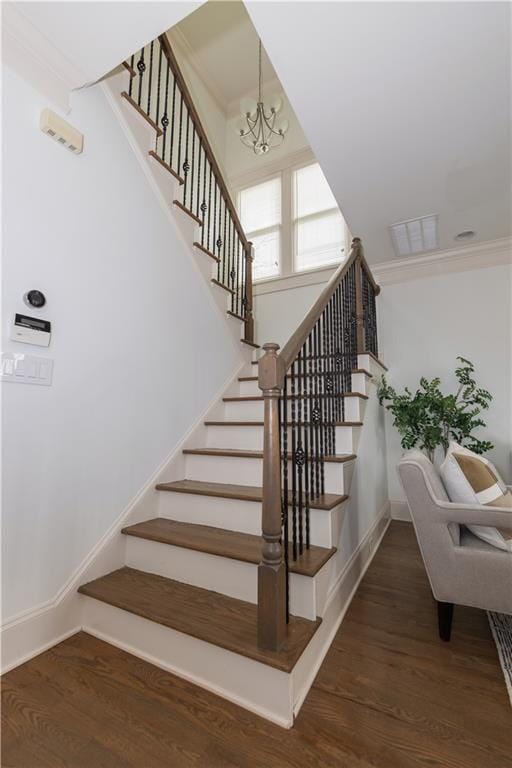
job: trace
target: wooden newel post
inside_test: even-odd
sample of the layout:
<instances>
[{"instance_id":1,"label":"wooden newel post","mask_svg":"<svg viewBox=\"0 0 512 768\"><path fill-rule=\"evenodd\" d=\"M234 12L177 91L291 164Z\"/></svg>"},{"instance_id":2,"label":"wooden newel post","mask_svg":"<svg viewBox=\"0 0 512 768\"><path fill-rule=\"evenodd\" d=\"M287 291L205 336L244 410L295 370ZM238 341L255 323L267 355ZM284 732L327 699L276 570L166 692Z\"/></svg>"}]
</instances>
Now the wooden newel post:
<instances>
[{"instance_id":1,"label":"wooden newel post","mask_svg":"<svg viewBox=\"0 0 512 768\"><path fill-rule=\"evenodd\" d=\"M285 371L282 360L277 353L280 345L273 343L263 345L264 355L259 362L259 385L264 398L263 492L262 501L262 559L258 569L258 646L263 649L278 651L282 646L286 637L286 575L281 542L282 531L281 516L281 476L279 410L279 398L284 382Z\"/></svg>"},{"instance_id":2,"label":"wooden newel post","mask_svg":"<svg viewBox=\"0 0 512 768\"><path fill-rule=\"evenodd\" d=\"M253 305L253 277L252 273L254 257L254 245L249 241L246 253L246 293L245 297L246 301L245 308L245 330L244 328L245 341L254 342L254 328Z\"/></svg>"},{"instance_id":3,"label":"wooden newel post","mask_svg":"<svg viewBox=\"0 0 512 768\"><path fill-rule=\"evenodd\" d=\"M360 238L354 237L352 243L352 248L357 250L357 254L354 265L355 267L355 281L356 323L357 353L362 354L366 352L364 311L362 279L362 247Z\"/></svg>"}]
</instances>

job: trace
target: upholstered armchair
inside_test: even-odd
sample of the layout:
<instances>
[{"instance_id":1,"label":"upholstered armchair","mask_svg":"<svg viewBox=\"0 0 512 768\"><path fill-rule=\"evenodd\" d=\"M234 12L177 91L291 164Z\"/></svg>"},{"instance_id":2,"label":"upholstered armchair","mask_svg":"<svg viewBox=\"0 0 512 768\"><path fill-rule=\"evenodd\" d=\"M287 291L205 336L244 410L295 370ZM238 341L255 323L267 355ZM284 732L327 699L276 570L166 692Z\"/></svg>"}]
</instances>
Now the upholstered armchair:
<instances>
[{"instance_id":1,"label":"upholstered armchair","mask_svg":"<svg viewBox=\"0 0 512 768\"><path fill-rule=\"evenodd\" d=\"M439 635L445 641L450 640L454 603L512 615L512 554L492 546L472 534L463 524L491 526L512 529L512 510L450 502L438 472L425 455L418 451L413 451L403 457L398 466L399 474L404 488L419 546L434 597L438 606Z\"/></svg>"}]
</instances>

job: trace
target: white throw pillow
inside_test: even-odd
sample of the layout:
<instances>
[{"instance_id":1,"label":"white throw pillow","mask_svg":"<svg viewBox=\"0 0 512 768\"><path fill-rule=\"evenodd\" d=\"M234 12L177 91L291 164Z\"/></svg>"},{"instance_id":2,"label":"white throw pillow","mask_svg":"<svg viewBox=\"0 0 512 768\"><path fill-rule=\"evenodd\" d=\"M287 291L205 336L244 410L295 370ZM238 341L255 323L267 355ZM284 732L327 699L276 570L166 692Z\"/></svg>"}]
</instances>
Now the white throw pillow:
<instances>
[{"instance_id":1,"label":"white throw pillow","mask_svg":"<svg viewBox=\"0 0 512 768\"><path fill-rule=\"evenodd\" d=\"M451 441L445 460L440 467L440 474L451 502L460 503L494 506L512 510L512 496L492 463L483 457ZM482 526L468 525L467 528L476 536L495 547L512 553L512 533L489 526ZM475 482L475 467L479 476L485 478L482 487ZM478 472L478 466L483 470Z\"/></svg>"}]
</instances>

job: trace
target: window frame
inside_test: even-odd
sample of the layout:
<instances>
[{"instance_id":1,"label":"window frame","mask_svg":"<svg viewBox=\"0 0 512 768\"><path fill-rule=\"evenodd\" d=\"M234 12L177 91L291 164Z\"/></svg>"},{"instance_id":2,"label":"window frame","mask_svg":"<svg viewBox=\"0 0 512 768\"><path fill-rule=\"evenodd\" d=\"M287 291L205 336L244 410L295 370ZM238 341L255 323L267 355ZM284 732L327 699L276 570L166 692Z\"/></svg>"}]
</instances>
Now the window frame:
<instances>
[{"instance_id":1,"label":"window frame","mask_svg":"<svg viewBox=\"0 0 512 768\"><path fill-rule=\"evenodd\" d=\"M253 282L258 284L267 280L276 279L283 276L282 266L283 236L283 180L281 172L275 172L258 177L258 179L237 188L236 193L236 203L237 213L240 217L241 209L241 196L244 191L276 179L280 180L281 202L281 210L280 223L272 225L248 232L245 232L248 241L263 234L278 231L279 235L278 268L277 273L257 279L253 278Z\"/></svg>"},{"instance_id":2,"label":"window frame","mask_svg":"<svg viewBox=\"0 0 512 768\"><path fill-rule=\"evenodd\" d=\"M295 239L293 185L294 173L302 168L319 163L310 150L303 150L268 164L260 170L253 171L243 174L231 182L238 213L240 212L240 193L244 190L277 177L281 176L281 213L279 274L252 280L257 290L259 286L264 293L266 283L271 290L273 283L282 283L283 287L290 287L294 282L298 285L314 284L321 275L316 274L328 271L334 272L348 255L351 235L340 208L328 209L332 211L341 211L344 227L344 241L339 261L298 271L295 267L295 258L296 250ZM319 214L311 214L311 216L324 215L327 211L323 211ZM250 234L256 235L257 231ZM246 233L250 241L250 236Z\"/></svg>"}]
</instances>

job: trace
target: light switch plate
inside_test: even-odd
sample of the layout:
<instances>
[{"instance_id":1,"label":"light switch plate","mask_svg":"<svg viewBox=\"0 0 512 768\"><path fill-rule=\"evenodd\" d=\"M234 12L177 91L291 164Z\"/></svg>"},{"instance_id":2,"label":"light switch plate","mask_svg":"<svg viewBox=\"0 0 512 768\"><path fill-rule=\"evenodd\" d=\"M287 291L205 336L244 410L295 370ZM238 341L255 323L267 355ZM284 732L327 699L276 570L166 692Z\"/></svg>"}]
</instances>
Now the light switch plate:
<instances>
[{"instance_id":1,"label":"light switch plate","mask_svg":"<svg viewBox=\"0 0 512 768\"><path fill-rule=\"evenodd\" d=\"M53 364L53 359L18 353L3 353L1 361L1 380L8 382L46 386L50 386L52 382Z\"/></svg>"}]
</instances>

